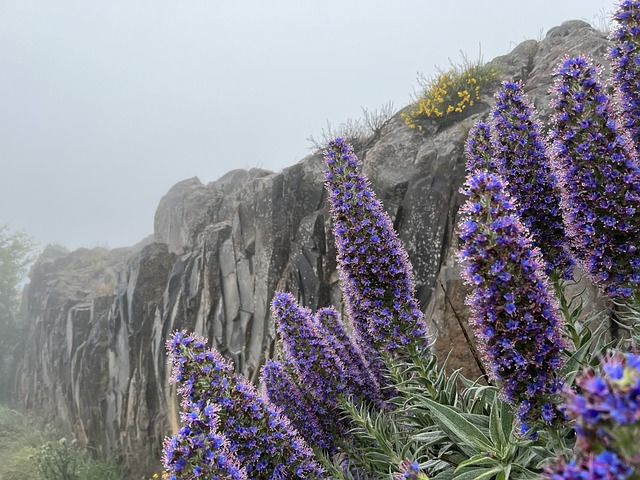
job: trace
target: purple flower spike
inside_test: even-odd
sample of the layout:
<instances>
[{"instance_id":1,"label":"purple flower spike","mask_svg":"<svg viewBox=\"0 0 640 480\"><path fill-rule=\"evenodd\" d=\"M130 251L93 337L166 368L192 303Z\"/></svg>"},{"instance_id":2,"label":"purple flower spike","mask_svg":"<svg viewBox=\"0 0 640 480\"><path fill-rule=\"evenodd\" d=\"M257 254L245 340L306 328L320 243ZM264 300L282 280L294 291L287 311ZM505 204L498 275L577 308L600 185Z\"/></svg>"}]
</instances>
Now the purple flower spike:
<instances>
[{"instance_id":1,"label":"purple flower spike","mask_svg":"<svg viewBox=\"0 0 640 480\"><path fill-rule=\"evenodd\" d=\"M224 436L213 432L217 423L217 412L220 408L208 404L203 410L194 405L187 413L183 413L182 417L184 425L177 434L170 438L166 438L164 444L163 461L165 470L172 478L188 480L201 476L208 479L231 480L248 480L245 470L241 468L236 458L228 449L228 442Z\"/></svg>"},{"instance_id":2,"label":"purple flower spike","mask_svg":"<svg viewBox=\"0 0 640 480\"><path fill-rule=\"evenodd\" d=\"M385 351L393 355L405 355L412 350L423 350L428 347L427 326L414 294L414 287L411 269L406 253L393 229L391 221L360 170L362 165L355 155L351 146L340 137L329 143L324 155L327 166L325 183L332 209L334 235L336 242L338 266L348 313L354 324L356 335L365 356L374 359L378 356L377 351ZM371 367L378 369L380 365L379 361ZM379 381L384 385L384 378L380 376Z\"/></svg>"},{"instance_id":3,"label":"purple flower spike","mask_svg":"<svg viewBox=\"0 0 640 480\"><path fill-rule=\"evenodd\" d=\"M604 360L601 373L597 374L592 369L586 369L576 380L577 391L566 388L567 404L565 408L567 416L575 421L577 456L569 463L560 462L549 471L546 478L553 479L593 478L612 479L626 479L640 464L640 449L637 444L637 433L640 426L640 357L635 354L613 354ZM578 476L582 471L584 476Z\"/></svg>"},{"instance_id":4,"label":"purple flower spike","mask_svg":"<svg viewBox=\"0 0 640 480\"><path fill-rule=\"evenodd\" d=\"M324 336L333 347L337 355L348 370L348 377L353 386L351 390L358 396L362 396L374 403L382 403L382 395L378 383L364 358L360 349L357 344L348 333L337 312L332 306L317 311L315 317L316 323Z\"/></svg>"},{"instance_id":5,"label":"purple flower spike","mask_svg":"<svg viewBox=\"0 0 640 480\"><path fill-rule=\"evenodd\" d=\"M493 173L477 171L475 175L469 175L464 192L469 198L461 211L462 219L458 230L461 246L458 255L462 265L462 275L466 284L473 288L466 301L471 308L470 323L474 326L490 376L498 382L503 399L517 406L517 415L523 432L528 429L530 421L552 421L555 413L549 406L560 387L560 381L557 374L562 362L561 352L566 347L562 334L562 322L555 299L549 289L538 252L527 236L501 178Z\"/></svg>"},{"instance_id":6,"label":"purple flower spike","mask_svg":"<svg viewBox=\"0 0 640 480\"><path fill-rule=\"evenodd\" d=\"M622 117L624 127L629 133L635 147L636 151L640 153L640 1L634 0L625 0L619 3L617 10L613 16L618 25L611 35L613 46L610 52L611 63L614 76L615 85L621 97Z\"/></svg>"},{"instance_id":7,"label":"purple flower spike","mask_svg":"<svg viewBox=\"0 0 640 480\"><path fill-rule=\"evenodd\" d=\"M466 146L467 161L466 166L467 172L472 172L479 170L495 171L496 167L494 150L491 141L491 130L489 124L482 122L478 122L470 129Z\"/></svg>"},{"instance_id":8,"label":"purple flower spike","mask_svg":"<svg viewBox=\"0 0 640 480\"><path fill-rule=\"evenodd\" d=\"M263 367L261 374L261 382L264 386L268 397L271 402L281 408L302 437L311 445L330 450L334 449L334 440L323 428L320 421L315 414L315 407L309 404L306 400L303 393L286 371L281 362L269 360Z\"/></svg>"},{"instance_id":9,"label":"purple flower spike","mask_svg":"<svg viewBox=\"0 0 640 480\"><path fill-rule=\"evenodd\" d=\"M323 471L316 462L310 449L277 407L256 392L255 388L240 375L234 373L232 365L216 351L206 348L206 339L177 331L168 342L169 360L173 367L174 378L181 384L177 390L183 397L183 418L185 422L196 421L193 405L202 410L204 415L217 413L219 422L209 425L210 433L222 435L227 441L229 452L245 470L248 478L268 478L266 472L282 472L283 478L301 478L324 479ZM196 416L201 414L195 409ZM213 405L212 411L207 405Z\"/></svg>"},{"instance_id":10,"label":"purple flower spike","mask_svg":"<svg viewBox=\"0 0 640 480\"><path fill-rule=\"evenodd\" d=\"M348 384L345 380L346 369L327 339L322 334L315 324L311 311L300 306L290 293L276 292L272 305L272 310L277 330L282 339L284 353L291 361L302 382L308 386L318 400L324 402L331 402L337 395L348 392Z\"/></svg>"},{"instance_id":11,"label":"purple flower spike","mask_svg":"<svg viewBox=\"0 0 640 480\"><path fill-rule=\"evenodd\" d=\"M272 311L277 330L283 342L283 355L296 374L297 382L304 393L308 393L312 398L312 406L315 410L314 414L319 418L324 430L340 437L346 435L346 423L341 418L341 412L338 407L337 397L341 395L349 396L357 393L344 365L327 339L318 328L309 309L301 307L290 294L277 292L272 303Z\"/></svg>"},{"instance_id":12,"label":"purple flower spike","mask_svg":"<svg viewBox=\"0 0 640 480\"><path fill-rule=\"evenodd\" d=\"M640 426L640 357L634 354L628 353L624 355L617 355L607 358L602 368L603 372L598 376L591 370L587 370L575 381L579 388L579 392L567 391L568 403L566 407L566 412L569 417L577 420L579 434L589 443L596 441L607 446L624 425L631 425ZM596 448L595 444L590 447ZM636 448L640 454L640 449Z\"/></svg>"},{"instance_id":13,"label":"purple flower spike","mask_svg":"<svg viewBox=\"0 0 640 480\"><path fill-rule=\"evenodd\" d=\"M557 70L552 103L555 113L551 132L553 163L562 191L562 205L565 228L573 247L572 251L595 283L610 297L630 297L637 290L640 279L640 169L629 140L618 128L609 101L599 80L597 71L584 56L565 60Z\"/></svg>"},{"instance_id":14,"label":"purple flower spike","mask_svg":"<svg viewBox=\"0 0 640 480\"><path fill-rule=\"evenodd\" d=\"M572 279L574 262L565 243L565 234L560 206L560 201L556 177L551 168L544 144L540 136L539 127L534 118L534 109L527 99L519 82L503 82L501 89L495 94L496 104L493 112L492 141L497 167L494 171L502 176L506 181L507 189L516 206L522 222L529 232L536 247L540 250L545 261L545 273L551 277L567 279Z\"/></svg>"},{"instance_id":15,"label":"purple flower spike","mask_svg":"<svg viewBox=\"0 0 640 480\"><path fill-rule=\"evenodd\" d=\"M619 458L615 452L605 450L598 454L591 454L579 459L574 459L567 463L561 463L547 470L544 475L544 479L555 480L626 480L634 473L634 469Z\"/></svg>"}]
</instances>

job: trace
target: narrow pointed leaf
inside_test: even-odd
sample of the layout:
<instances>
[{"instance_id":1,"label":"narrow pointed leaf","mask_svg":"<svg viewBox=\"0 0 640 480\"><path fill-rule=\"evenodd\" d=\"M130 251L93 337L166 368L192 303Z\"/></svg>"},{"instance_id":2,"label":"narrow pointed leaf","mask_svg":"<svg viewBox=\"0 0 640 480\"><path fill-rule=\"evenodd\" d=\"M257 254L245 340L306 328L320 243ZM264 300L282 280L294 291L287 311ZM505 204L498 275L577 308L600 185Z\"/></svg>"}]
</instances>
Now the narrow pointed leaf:
<instances>
[{"instance_id":1,"label":"narrow pointed leaf","mask_svg":"<svg viewBox=\"0 0 640 480\"><path fill-rule=\"evenodd\" d=\"M430 399L426 398L422 399L433 414L437 421L450 430L457 436L459 440L471 446L478 451L485 451L495 453L495 449L488 438L484 435L480 429L467 420L459 413L447 406L438 403Z\"/></svg>"}]
</instances>

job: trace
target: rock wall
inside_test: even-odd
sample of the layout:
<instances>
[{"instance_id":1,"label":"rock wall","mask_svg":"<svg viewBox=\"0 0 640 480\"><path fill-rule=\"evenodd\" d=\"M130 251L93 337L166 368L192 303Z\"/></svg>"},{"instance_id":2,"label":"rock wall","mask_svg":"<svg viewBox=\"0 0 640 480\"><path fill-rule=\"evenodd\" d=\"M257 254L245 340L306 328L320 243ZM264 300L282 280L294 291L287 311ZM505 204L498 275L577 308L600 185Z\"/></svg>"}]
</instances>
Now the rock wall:
<instances>
[{"instance_id":1,"label":"rock wall","mask_svg":"<svg viewBox=\"0 0 640 480\"><path fill-rule=\"evenodd\" d=\"M268 306L275 290L289 290L305 305L313 309L330 304L340 306L340 292L320 154L315 154L278 173L236 170L205 186L196 178L179 182L163 197L155 214L155 236L128 250L81 249L71 253L48 248L33 269L24 299L24 316L29 335L18 349L14 395L16 403L72 426L78 438L99 454L122 454L134 477L158 470L162 438L177 429L177 396L169 386L164 343L169 333L177 329L188 329L208 337L215 347L235 362L237 369L255 382L260 367L272 353L275 338ZM398 114L358 152L373 187L385 205L414 265L417 294L437 338L434 348L441 358L450 353L450 365L466 367L471 375L475 374L456 316L465 321L464 290L455 261L457 212L462 199L458 191L464 179L464 141L471 125L488 114L493 99L489 95L453 123L424 122L422 131L410 130ZM544 117L548 112L547 92L551 82L551 71L565 53L585 52L602 62L607 43L604 35L578 20L553 28L543 41L526 40L507 55L494 60L505 78L524 79L528 93Z\"/></svg>"}]
</instances>

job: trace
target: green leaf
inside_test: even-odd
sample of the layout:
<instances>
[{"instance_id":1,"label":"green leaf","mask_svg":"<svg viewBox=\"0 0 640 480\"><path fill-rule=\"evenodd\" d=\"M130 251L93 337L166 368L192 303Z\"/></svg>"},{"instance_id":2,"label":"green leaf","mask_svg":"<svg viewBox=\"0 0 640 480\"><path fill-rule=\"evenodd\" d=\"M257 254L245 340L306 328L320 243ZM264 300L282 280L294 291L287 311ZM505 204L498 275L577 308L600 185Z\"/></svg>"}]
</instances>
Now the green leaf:
<instances>
[{"instance_id":1,"label":"green leaf","mask_svg":"<svg viewBox=\"0 0 640 480\"><path fill-rule=\"evenodd\" d=\"M500 451L502 453L507 442L502 425L502 421L500 413L500 408L494 400L491 410L489 421L489 429L490 437L499 452Z\"/></svg>"},{"instance_id":2,"label":"green leaf","mask_svg":"<svg viewBox=\"0 0 640 480\"><path fill-rule=\"evenodd\" d=\"M493 458L481 453L474 456L462 462L457 466L455 470L456 472L470 466L490 466L496 464L497 460Z\"/></svg>"},{"instance_id":3,"label":"green leaf","mask_svg":"<svg viewBox=\"0 0 640 480\"><path fill-rule=\"evenodd\" d=\"M481 430L474 425L453 409L447 406L438 403L425 397L423 401L431 411L437 421L447 428L457 436L459 440L470 445L478 451L484 451L496 454L495 449L488 438L483 434Z\"/></svg>"},{"instance_id":4,"label":"green leaf","mask_svg":"<svg viewBox=\"0 0 640 480\"><path fill-rule=\"evenodd\" d=\"M473 469L460 474L453 477L454 480L489 480L503 470L501 467L495 467L491 469Z\"/></svg>"},{"instance_id":5,"label":"green leaf","mask_svg":"<svg viewBox=\"0 0 640 480\"><path fill-rule=\"evenodd\" d=\"M430 480L453 480L455 476L455 475L452 469L451 470L447 470L439 473L434 477Z\"/></svg>"}]
</instances>

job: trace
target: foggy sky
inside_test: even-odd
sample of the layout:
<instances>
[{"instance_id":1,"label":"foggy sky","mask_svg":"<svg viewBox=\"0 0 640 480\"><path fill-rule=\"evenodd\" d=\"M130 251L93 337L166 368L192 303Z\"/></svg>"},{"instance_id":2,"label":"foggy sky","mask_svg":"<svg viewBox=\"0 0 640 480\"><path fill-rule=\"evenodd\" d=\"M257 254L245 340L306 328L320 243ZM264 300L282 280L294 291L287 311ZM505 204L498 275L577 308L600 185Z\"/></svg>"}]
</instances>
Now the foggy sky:
<instances>
[{"instance_id":1,"label":"foggy sky","mask_svg":"<svg viewBox=\"0 0 640 480\"><path fill-rule=\"evenodd\" d=\"M418 72L433 75L436 66L448 67L448 59L460 60L460 50L475 60L480 46L485 61L507 53L522 40L539 38L565 20L578 19L594 22L613 9L613 2L601 0L479 1L438 2L427 0L288 0L284 1L212 0L0 0L0 223L28 232L42 245L55 242L69 248L101 246L112 248L132 245L152 233L154 212L161 197L178 181L195 176L206 183L235 168L260 167L278 171L309 154L307 136L318 136L328 120L334 125L361 116L361 107L375 109L392 100L397 110L410 103Z\"/></svg>"}]
</instances>

